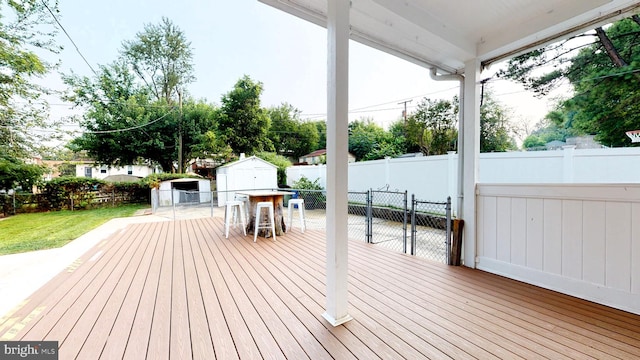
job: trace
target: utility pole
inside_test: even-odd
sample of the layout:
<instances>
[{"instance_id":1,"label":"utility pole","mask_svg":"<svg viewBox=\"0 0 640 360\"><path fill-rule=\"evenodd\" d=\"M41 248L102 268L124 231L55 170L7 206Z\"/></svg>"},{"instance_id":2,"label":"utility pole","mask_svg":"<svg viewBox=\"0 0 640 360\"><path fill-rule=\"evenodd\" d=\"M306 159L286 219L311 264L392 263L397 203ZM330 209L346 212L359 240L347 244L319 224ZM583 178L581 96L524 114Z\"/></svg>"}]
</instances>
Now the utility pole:
<instances>
[{"instance_id":1,"label":"utility pole","mask_svg":"<svg viewBox=\"0 0 640 360\"><path fill-rule=\"evenodd\" d=\"M406 125L407 115L407 103L412 102L412 100L407 100L405 101L400 102L397 104L403 104L404 106L403 114L404 120L405 125Z\"/></svg>"},{"instance_id":2,"label":"utility pole","mask_svg":"<svg viewBox=\"0 0 640 360\"><path fill-rule=\"evenodd\" d=\"M412 102L412 98L411 100L407 100L397 103L400 104L404 104L403 116L404 120L403 124L404 130L404 134L406 139L407 133L406 127L407 117L407 103Z\"/></svg>"}]
</instances>

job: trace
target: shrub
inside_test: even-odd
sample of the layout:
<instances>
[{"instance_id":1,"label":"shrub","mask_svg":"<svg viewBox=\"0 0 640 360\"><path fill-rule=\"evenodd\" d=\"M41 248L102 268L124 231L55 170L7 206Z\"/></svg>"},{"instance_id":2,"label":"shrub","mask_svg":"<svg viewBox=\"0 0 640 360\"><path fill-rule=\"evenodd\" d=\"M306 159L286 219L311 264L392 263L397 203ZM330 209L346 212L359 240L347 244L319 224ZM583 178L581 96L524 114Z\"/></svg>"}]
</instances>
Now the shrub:
<instances>
[{"instance_id":1,"label":"shrub","mask_svg":"<svg viewBox=\"0 0 640 360\"><path fill-rule=\"evenodd\" d=\"M317 190L324 190L324 189L319 183L320 178L316 178L313 182L304 176L301 176L299 180L298 180L294 182L293 181L292 188L296 189Z\"/></svg>"},{"instance_id":2,"label":"shrub","mask_svg":"<svg viewBox=\"0 0 640 360\"><path fill-rule=\"evenodd\" d=\"M40 190L39 207L42 211L80 208L85 208L89 207L98 190L107 183L98 179L79 177L59 177L45 183Z\"/></svg>"},{"instance_id":3,"label":"shrub","mask_svg":"<svg viewBox=\"0 0 640 360\"><path fill-rule=\"evenodd\" d=\"M305 207L310 210L315 209L324 209L326 206L326 197L323 192L324 188L319 184L319 177L313 181L310 180L303 175L299 180L295 181L292 185L292 189L299 191L299 196L305 200Z\"/></svg>"}]
</instances>

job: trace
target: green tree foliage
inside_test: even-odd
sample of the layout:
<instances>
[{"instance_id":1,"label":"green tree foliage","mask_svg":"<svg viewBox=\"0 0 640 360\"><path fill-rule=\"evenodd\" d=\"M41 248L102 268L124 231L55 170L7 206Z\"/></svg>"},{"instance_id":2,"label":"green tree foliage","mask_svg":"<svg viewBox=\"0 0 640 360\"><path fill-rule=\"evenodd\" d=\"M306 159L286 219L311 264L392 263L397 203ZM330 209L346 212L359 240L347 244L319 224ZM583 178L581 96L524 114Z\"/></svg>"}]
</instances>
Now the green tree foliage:
<instances>
[{"instance_id":1,"label":"green tree foliage","mask_svg":"<svg viewBox=\"0 0 640 360\"><path fill-rule=\"evenodd\" d=\"M57 170L59 173L60 177L69 176L71 177L76 176L76 164L68 162L64 162L57 166Z\"/></svg>"},{"instance_id":2,"label":"green tree foliage","mask_svg":"<svg viewBox=\"0 0 640 360\"><path fill-rule=\"evenodd\" d=\"M270 122L269 138L274 145L278 154L284 156L296 159L317 149L319 137L316 124L308 122L304 122L299 118L300 112L291 105L285 103L277 107L273 107L267 110Z\"/></svg>"},{"instance_id":3,"label":"green tree foliage","mask_svg":"<svg viewBox=\"0 0 640 360\"><path fill-rule=\"evenodd\" d=\"M394 157L401 154L403 149L400 142L396 141L391 134L373 122L372 119L361 119L349 123L349 151L355 155L357 161L361 161L381 159L387 157Z\"/></svg>"},{"instance_id":4,"label":"green tree foliage","mask_svg":"<svg viewBox=\"0 0 640 360\"><path fill-rule=\"evenodd\" d=\"M56 33L52 18L48 11L47 7L54 13L58 12L57 1L23 0L25 1L0 1L0 153L9 154L18 158L27 156L38 145L39 139L29 131L35 127L44 127L48 112L48 106L42 95L49 91L35 83L35 79L41 77L55 67L40 56L45 53L57 53L62 49L54 43Z\"/></svg>"},{"instance_id":5,"label":"green tree foliage","mask_svg":"<svg viewBox=\"0 0 640 360\"><path fill-rule=\"evenodd\" d=\"M518 149L510 134L509 123L506 109L498 103L487 93L485 93L482 106L480 110L481 114L480 135L480 152L501 152Z\"/></svg>"},{"instance_id":6,"label":"green tree foliage","mask_svg":"<svg viewBox=\"0 0 640 360\"><path fill-rule=\"evenodd\" d=\"M457 140L458 134L457 125L459 102L455 96L452 100L433 100L426 98L419 103L416 111L409 116L405 125L401 123L396 125L394 138L398 138L402 130L406 135L405 150L411 152L421 151L425 155L440 155L457 149ZM493 99L489 93L485 92L480 117L480 127L481 131L480 138L480 152L496 152L516 149L517 147L511 135L512 131L509 121L507 109Z\"/></svg>"},{"instance_id":7,"label":"green tree foliage","mask_svg":"<svg viewBox=\"0 0 640 360\"><path fill-rule=\"evenodd\" d=\"M0 190L5 190L14 189L19 187L26 191L31 191L32 186L36 184L41 178L44 172L44 167L32 164L27 164L20 160L8 154L0 154Z\"/></svg>"},{"instance_id":8,"label":"green tree foliage","mask_svg":"<svg viewBox=\"0 0 640 360\"><path fill-rule=\"evenodd\" d=\"M596 134L596 140L610 146L627 146L631 144L629 139L625 135L625 131L640 129L640 44L640 17L635 15L629 18L618 21L606 28L599 27L592 32L580 35L579 38L592 37L594 41L578 47L571 47L571 39L512 59L509 63L509 68L500 75L519 81L540 94L546 94L563 80L568 79L574 90L574 94L562 104L559 110L564 113L563 118L571 123L571 127L578 132ZM545 72L538 69L553 65L553 70Z\"/></svg>"},{"instance_id":9,"label":"green tree foliage","mask_svg":"<svg viewBox=\"0 0 640 360\"><path fill-rule=\"evenodd\" d=\"M311 150L313 151L321 149L326 149L326 142L327 130L326 121L324 120L319 120L311 123L315 125L317 129L318 136L319 136L317 148Z\"/></svg>"},{"instance_id":10,"label":"green tree foliage","mask_svg":"<svg viewBox=\"0 0 640 360\"><path fill-rule=\"evenodd\" d=\"M525 149L534 150L543 149L546 144L552 141L565 141L569 137L580 135L580 132L573 128L572 123L572 113L565 113L562 109L563 103L558 104L558 108L548 113L544 119L537 124L533 132L528 137L524 139L522 146Z\"/></svg>"},{"instance_id":11,"label":"green tree foliage","mask_svg":"<svg viewBox=\"0 0 640 360\"><path fill-rule=\"evenodd\" d=\"M407 138L407 126L403 120L398 120L390 125L388 130L393 140L397 145L400 154L412 152L419 152L420 150L418 146L414 144L410 144Z\"/></svg>"},{"instance_id":12,"label":"green tree foliage","mask_svg":"<svg viewBox=\"0 0 640 360\"><path fill-rule=\"evenodd\" d=\"M136 38L131 41L124 41L121 55L134 72L150 89L156 100L163 100L170 105L175 102L181 94L183 88L194 80L191 43L187 41L185 34L167 18L163 17L160 24L146 24L143 31L136 34Z\"/></svg>"},{"instance_id":13,"label":"green tree foliage","mask_svg":"<svg viewBox=\"0 0 640 360\"><path fill-rule=\"evenodd\" d=\"M217 125L217 130L223 141L229 145L236 154L244 153L250 155L263 151L273 151L274 147L268 137L268 132L270 125L270 121L266 111L260 105L260 96L263 90L263 83L254 81L246 75L237 81L233 89L222 97L222 104Z\"/></svg>"},{"instance_id":14,"label":"green tree foliage","mask_svg":"<svg viewBox=\"0 0 640 360\"><path fill-rule=\"evenodd\" d=\"M418 105L416 111L407 117L406 130L406 135L408 143L415 147L417 146L424 155L436 155L445 154L449 151L455 149L457 133L458 102L456 97L453 101L445 100L432 100L425 97Z\"/></svg>"},{"instance_id":15,"label":"green tree foliage","mask_svg":"<svg viewBox=\"0 0 640 360\"><path fill-rule=\"evenodd\" d=\"M182 172L191 158L206 155L228 157L226 146L212 131L215 127L216 108L202 101L196 101L186 98L181 105L175 101L183 86L193 80L191 65L191 51L183 33L168 20L164 18L160 25L147 25L144 32L138 33L136 41L124 42L121 58L106 66L102 66L93 78L68 75L63 77L70 90L65 99L87 109L79 123L85 130L84 134L71 142L70 147L76 151L86 150L89 156L99 163L111 166L119 166L142 163L159 164L165 172ZM180 145L183 153L182 163L178 164Z\"/></svg>"},{"instance_id":16,"label":"green tree foliage","mask_svg":"<svg viewBox=\"0 0 640 360\"><path fill-rule=\"evenodd\" d=\"M117 62L110 65L102 66L95 78L72 76L65 76L65 81L72 91L65 98L87 109L80 122L85 131L82 135L71 142L70 147L76 151L85 150L92 159L99 163L114 166L142 163L159 164L165 172L173 172L177 170L174 166L178 157L179 135L182 131L183 164L179 168L184 169L188 160L194 155L200 155L207 151L214 153L219 142L212 144L205 134L214 128L216 109L206 103L189 100L185 102L181 112L178 107L167 104L164 99L153 101L148 89L137 81L124 62Z\"/></svg>"}]
</instances>

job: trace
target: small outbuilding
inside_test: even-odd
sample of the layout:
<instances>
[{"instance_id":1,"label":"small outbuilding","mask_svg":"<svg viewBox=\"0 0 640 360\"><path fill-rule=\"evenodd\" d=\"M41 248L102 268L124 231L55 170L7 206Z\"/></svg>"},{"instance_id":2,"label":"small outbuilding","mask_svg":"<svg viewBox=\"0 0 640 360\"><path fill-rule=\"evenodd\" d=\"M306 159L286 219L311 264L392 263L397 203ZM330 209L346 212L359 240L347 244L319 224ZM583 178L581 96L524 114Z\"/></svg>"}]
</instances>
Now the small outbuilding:
<instances>
[{"instance_id":1,"label":"small outbuilding","mask_svg":"<svg viewBox=\"0 0 640 360\"><path fill-rule=\"evenodd\" d=\"M180 178L161 182L158 190L157 191L157 197L159 206L171 206L175 204L198 203L209 203L211 200L211 183L209 179L187 178ZM152 193L152 200L154 197Z\"/></svg>"},{"instance_id":2,"label":"small outbuilding","mask_svg":"<svg viewBox=\"0 0 640 360\"><path fill-rule=\"evenodd\" d=\"M235 191L242 190L267 189L275 189L278 187L277 182L277 166L255 156L241 159L232 163L227 164L216 169L216 183L219 206L224 206L227 200L233 200L235 197Z\"/></svg>"}]
</instances>

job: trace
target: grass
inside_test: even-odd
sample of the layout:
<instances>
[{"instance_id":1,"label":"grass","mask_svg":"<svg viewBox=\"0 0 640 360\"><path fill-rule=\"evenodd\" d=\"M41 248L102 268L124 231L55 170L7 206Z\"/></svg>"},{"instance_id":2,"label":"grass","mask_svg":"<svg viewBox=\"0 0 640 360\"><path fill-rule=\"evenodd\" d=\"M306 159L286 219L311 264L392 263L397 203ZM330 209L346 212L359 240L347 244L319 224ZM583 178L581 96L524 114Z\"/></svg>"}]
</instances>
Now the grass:
<instances>
[{"instance_id":1,"label":"grass","mask_svg":"<svg viewBox=\"0 0 640 360\"><path fill-rule=\"evenodd\" d=\"M132 216L137 210L147 208L147 205L125 205L118 207L76 211L60 211L44 213L20 214L0 221L0 255L11 254L60 247L64 245L113 218L126 217Z\"/></svg>"}]
</instances>

